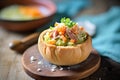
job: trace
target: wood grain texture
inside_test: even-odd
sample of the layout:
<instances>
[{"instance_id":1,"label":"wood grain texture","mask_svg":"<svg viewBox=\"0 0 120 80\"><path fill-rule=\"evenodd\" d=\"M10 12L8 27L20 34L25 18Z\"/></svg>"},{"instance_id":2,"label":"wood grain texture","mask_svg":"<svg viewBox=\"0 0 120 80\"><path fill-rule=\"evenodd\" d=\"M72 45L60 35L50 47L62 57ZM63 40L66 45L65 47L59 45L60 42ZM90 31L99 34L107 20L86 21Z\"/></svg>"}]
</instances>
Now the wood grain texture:
<instances>
[{"instance_id":1,"label":"wood grain texture","mask_svg":"<svg viewBox=\"0 0 120 80\"><path fill-rule=\"evenodd\" d=\"M23 37L27 35L25 33L24 35L22 34L17 33L15 34L14 32L10 32L5 30L1 27L0 28L0 80L33 80L33 79L26 75L26 74L23 70L21 63L21 59L22 55L18 54L13 51L9 49L9 42L14 41L12 40L17 39L19 40L23 38Z\"/></svg>"},{"instance_id":2,"label":"wood grain texture","mask_svg":"<svg viewBox=\"0 0 120 80\"><path fill-rule=\"evenodd\" d=\"M87 77L93 73L99 68L101 59L99 55L93 50L88 58L83 62L79 64L71 66L63 66L62 65L63 70L58 70L60 69L58 68L62 66L58 66L57 67L55 70L57 71L53 72L51 71L53 64L50 63L44 59L43 58L40 53L39 53L37 44L35 45L34 45L25 51L22 58L22 63L26 73L30 76L38 80L77 80ZM33 57L37 60L31 63L31 57ZM37 70L39 67L42 71L41 72L37 71ZM39 60L42 64L38 64ZM68 69L69 68L71 69Z\"/></svg>"}]
</instances>

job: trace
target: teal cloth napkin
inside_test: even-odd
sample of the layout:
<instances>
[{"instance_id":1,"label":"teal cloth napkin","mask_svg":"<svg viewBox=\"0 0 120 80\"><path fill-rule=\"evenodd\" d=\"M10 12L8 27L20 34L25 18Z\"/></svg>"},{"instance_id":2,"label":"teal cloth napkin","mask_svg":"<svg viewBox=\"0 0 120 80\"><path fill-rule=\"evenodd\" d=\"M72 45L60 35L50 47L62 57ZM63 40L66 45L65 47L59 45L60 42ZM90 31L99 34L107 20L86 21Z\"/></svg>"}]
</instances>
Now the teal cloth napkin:
<instances>
[{"instance_id":1,"label":"teal cloth napkin","mask_svg":"<svg viewBox=\"0 0 120 80\"><path fill-rule=\"evenodd\" d=\"M120 63L120 6L115 6L113 7L108 11L99 15L94 15L96 16L91 15L87 16L83 16L75 19L75 21L76 21L80 22L79 21L83 22L87 20L88 22L88 20L96 25L96 33L92 40L93 46L100 54L100 55L108 57L114 60L115 61Z\"/></svg>"},{"instance_id":2,"label":"teal cloth napkin","mask_svg":"<svg viewBox=\"0 0 120 80\"><path fill-rule=\"evenodd\" d=\"M88 0L58 0L55 2L57 6L57 14L61 14L62 16L73 17L74 16L84 8L85 8L89 6L91 2Z\"/></svg>"}]
</instances>

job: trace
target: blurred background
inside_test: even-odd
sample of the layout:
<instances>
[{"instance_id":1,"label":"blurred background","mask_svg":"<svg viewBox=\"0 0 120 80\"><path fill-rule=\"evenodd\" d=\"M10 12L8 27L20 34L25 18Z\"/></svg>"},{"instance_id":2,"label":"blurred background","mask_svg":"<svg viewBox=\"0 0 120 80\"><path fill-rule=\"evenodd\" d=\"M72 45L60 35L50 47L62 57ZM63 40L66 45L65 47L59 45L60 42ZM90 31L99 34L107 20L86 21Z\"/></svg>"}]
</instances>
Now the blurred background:
<instances>
[{"instance_id":1,"label":"blurred background","mask_svg":"<svg viewBox=\"0 0 120 80\"><path fill-rule=\"evenodd\" d=\"M95 48L103 58L101 67L96 73L89 77L83 80L120 80L119 76L120 76L120 49L120 1L118 0L25 0L24 2L19 0L0 0L0 80L34 80L28 76L24 71L22 68L21 61L22 54L19 54L19 52L14 51L9 48L10 44L10 42L12 42L15 40L21 40L27 36L37 32L40 32L50 27L51 24L52 26L55 21L59 22L62 17L68 17L77 22L85 28L92 37L93 43L93 48ZM21 19L22 15L20 14L19 13L20 21L17 16L17 18L11 20L11 18L12 18L16 17L14 16L10 18L11 15L9 15L12 11L6 13L10 13L5 15L7 15L7 19L1 15L6 14L2 12L5 7L10 9L10 5L17 5L15 4L22 5L23 5L22 8L26 8L25 5L27 5L31 6L35 5L34 9L32 6L33 11L26 14L28 10L24 10L26 15ZM42 16L39 16L41 15L36 16L37 11L34 10L36 10L36 6L42 7L38 9L42 11L40 11ZM25 17L28 15L32 15L35 14L35 16L26 19ZM107 61L105 60L108 59Z\"/></svg>"}]
</instances>

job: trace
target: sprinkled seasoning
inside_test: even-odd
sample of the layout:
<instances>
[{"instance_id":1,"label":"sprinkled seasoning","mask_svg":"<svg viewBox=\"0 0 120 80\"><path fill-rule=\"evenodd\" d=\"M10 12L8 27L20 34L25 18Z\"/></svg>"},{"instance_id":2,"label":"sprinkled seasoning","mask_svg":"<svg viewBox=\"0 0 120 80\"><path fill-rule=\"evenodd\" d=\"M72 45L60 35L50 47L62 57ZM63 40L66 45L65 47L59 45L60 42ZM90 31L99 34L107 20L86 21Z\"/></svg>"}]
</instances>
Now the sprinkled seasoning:
<instances>
[{"instance_id":1,"label":"sprinkled seasoning","mask_svg":"<svg viewBox=\"0 0 120 80\"><path fill-rule=\"evenodd\" d=\"M31 63L37 60L34 56L31 56L30 59Z\"/></svg>"},{"instance_id":2,"label":"sprinkled seasoning","mask_svg":"<svg viewBox=\"0 0 120 80\"><path fill-rule=\"evenodd\" d=\"M37 71L40 72L43 70L39 68L38 67Z\"/></svg>"},{"instance_id":3,"label":"sprinkled seasoning","mask_svg":"<svg viewBox=\"0 0 120 80\"><path fill-rule=\"evenodd\" d=\"M38 61L39 66L40 65L44 63L42 61Z\"/></svg>"},{"instance_id":4,"label":"sprinkled seasoning","mask_svg":"<svg viewBox=\"0 0 120 80\"><path fill-rule=\"evenodd\" d=\"M62 66L59 70L63 71L61 70L63 70Z\"/></svg>"},{"instance_id":5,"label":"sprinkled seasoning","mask_svg":"<svg viewBox=\"0 0 120 80\"><path fill-rule=\"evenodd\" d=\"M52 65L52 68L55 69L58 67L56 65Z\"/></svg>"},{"instance_id":6,"label":"sprinkled seasoning","mask_svg":"<svg viewBox=\"0 0 120 80\"><path fill-rule=\"evenodd\" d=\"M57 71L53 68L52 67L51 72L54 72Z\"/></svg>"}]
</instances>

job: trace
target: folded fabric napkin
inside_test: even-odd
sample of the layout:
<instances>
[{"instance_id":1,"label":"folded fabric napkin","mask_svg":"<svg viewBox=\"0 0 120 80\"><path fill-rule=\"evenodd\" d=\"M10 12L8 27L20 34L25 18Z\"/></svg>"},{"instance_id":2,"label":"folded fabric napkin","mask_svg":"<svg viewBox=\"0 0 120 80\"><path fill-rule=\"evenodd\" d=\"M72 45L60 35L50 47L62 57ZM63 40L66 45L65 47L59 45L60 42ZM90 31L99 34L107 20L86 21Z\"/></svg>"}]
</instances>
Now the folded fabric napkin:
<instances>
[{"instance_id":1,"label":"folded fabric napkin","mask_svg":"<svg viewBox=\"0 0 120 80\"><path fill-rule=\"evenodd\" d=\"M115 6L113 7L108 11L99 15L95 15L95 16L92 15L80 17L76 19L75 20L75 21L82 22L86 21L86 20L91 22L96 25L96 33L92 40L93 46L100 54L100 55L108 57L115 61L120 63L120 6L118 7L119 6Z\"/></svg>"}]
</instances>

